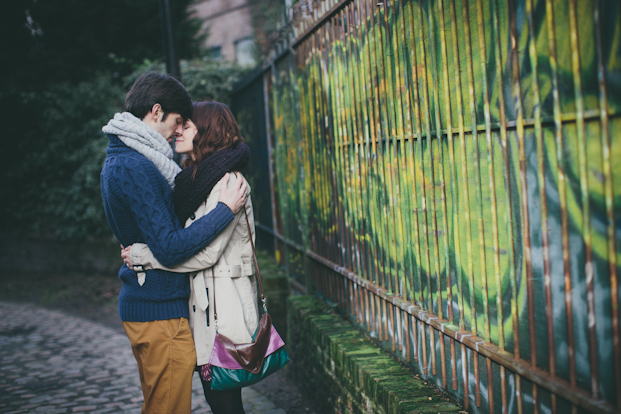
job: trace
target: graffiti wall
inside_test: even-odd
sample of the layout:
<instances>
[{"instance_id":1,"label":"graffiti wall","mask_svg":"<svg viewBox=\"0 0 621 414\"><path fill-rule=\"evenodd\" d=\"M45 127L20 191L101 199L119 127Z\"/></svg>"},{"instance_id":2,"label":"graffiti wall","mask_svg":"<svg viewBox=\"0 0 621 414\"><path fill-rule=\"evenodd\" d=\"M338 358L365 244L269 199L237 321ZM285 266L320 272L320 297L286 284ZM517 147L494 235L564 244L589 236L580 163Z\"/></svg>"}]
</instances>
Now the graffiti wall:
<instances>
[{"instance_id":1,"label":"graffiti wall","mask_svg":"<svg viewBox=\"0 0 621 414\"><path fill-rule=\"evenodd\" d=\"M621 360L618 277L621 259L621 6L618 2L589 0L355 0L351 1L297 1L291 11L293 31L290 42L264 71L274 202L274 231L283 246L283 262L296 282L332 303L416 372L459 397L470 412L540 413L621 412Z\"/></svg>"}]
</instances>

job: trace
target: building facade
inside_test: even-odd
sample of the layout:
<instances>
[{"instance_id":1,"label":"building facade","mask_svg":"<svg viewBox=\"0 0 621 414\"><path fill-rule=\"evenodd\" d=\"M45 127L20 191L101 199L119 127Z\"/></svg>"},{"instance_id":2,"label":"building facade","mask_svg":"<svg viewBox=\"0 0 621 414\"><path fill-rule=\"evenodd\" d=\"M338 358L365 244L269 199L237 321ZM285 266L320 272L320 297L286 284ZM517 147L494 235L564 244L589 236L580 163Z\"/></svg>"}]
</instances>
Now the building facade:
<instances>
[{"instance_id":1,"label":"building facade","mask_svg":"<svg viewBox=\"0 0 621 414\"><path fill-rule=\"evenodd\" d=\"M199 0L192 6L196 16L203 21L203 30L209 33L205 43L210 56L237 63L243 66L255 66L255 60L253 52L254 43L251 16L251 7L248 0Z\"/></svg>"}]
</instances>

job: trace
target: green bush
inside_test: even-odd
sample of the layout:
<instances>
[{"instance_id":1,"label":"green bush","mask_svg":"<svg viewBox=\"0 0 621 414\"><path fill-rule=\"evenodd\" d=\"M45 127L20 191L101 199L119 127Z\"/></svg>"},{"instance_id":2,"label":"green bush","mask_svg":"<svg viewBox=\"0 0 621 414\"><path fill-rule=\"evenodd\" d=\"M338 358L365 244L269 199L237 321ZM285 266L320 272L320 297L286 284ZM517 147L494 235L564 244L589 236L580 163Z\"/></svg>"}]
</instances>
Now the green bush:
<instances>
[{"instance_id":1,"label":"green bush","mask_svg":"<svg viewBox=\"0 0 621 414\"><path fill-rule=\"evenodd\" d=\"M81 82L76 85L66 82L52 83L39 92L17 93L12 96L12 103L23 111L20 121L23 133L16 152L3 153L2 167L6 170L7 184L1 188L3 230L9 233L26 236L35 235L54 235L65 238L108 235L110 233L102 226L106 224L99 193L99 174L105 153L107 140L100 130L114 108L121 108L124 97L123 88L108 75L96 75L93 80Z\"/></svg>"},{"instance_id":2,"label":"green bush","mask_svg":"<svg viewBox=\"0 0 621 414\"><path fill-rule=\"evenodd\" d=\"M104 215L100 192L99 177L108 141L101 129L115 113L122 110L125 95L137 77L150 70L164 71L162 63L146 61L136 72L120 80L108 73L95 74L92 79L74 84L67 82L49 83L46 88L36 92L8 91L0 93L0 101L10 102L13 109L8 118L22 125L16 130L24 134L11 140L12 145L0 153L0 160L6 184L0 187L0 226L5 235L30 236L49 236L64 239L80 239L100 237L112 237ZM239 67L219 61L194 60L181 63L182 78L193 97L213 99L227 103L233 84L245 73Z\"/></svg>"}]
</instances>

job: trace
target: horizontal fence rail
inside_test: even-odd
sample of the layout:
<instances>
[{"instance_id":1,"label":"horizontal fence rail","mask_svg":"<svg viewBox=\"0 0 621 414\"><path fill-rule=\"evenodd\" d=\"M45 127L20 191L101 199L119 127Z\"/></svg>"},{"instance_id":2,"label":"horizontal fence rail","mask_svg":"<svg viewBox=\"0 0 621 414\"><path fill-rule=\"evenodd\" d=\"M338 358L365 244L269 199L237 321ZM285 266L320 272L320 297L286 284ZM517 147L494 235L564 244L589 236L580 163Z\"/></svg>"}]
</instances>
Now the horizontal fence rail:
<instances>
[{"instance_id":1,"label":"horizontal fence rail","mask_svg":"<svg viewBox=\"0 0 621 414\"><path fill-rule=\"evenodd\" d=\"M296 2L291 10L292 38L254 84L262 82L263 99L245 99L249 86L235 92L241 113L264 117L269 158L271 213L263 232L274 237L295 288L322 296L414 370L461 399L467 410L478 413L621 413L621 346L618 278L621 260L621 9L619 2L589 0L385 0L313 1Z\"/></svg>"}]
</instances>

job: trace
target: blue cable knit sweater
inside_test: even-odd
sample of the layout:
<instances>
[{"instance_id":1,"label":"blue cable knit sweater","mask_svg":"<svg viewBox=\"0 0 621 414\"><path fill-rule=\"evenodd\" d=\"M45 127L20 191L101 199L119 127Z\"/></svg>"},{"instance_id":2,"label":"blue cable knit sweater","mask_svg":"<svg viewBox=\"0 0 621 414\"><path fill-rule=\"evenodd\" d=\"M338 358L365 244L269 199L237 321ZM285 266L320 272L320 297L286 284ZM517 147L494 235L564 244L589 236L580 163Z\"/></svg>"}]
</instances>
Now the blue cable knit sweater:
<instances>
[{"instance_id":1,"label":"blue cable knit sweater","mask_svg":"<svg viewBox=\"0 0 621 414\"><path fill-rule=\"evenodd\" d=\"M153 163L137 152L123 144L119 138L113 135L108 135L110 142L101 176L101 193L108 223L121 244L128 246L134 243L146 243L160 262L169 267L183 262L204 248L219 233L223 230L234 217L230 210L221 203L211 212L184 229L174 212L171 188ZM119 313L122 321L140 322L171 319L181 317L189 317L188 300L190 292L188 275L160 270L147 270L145 285L139 286L136 273L123 264L118 274L123 283L119 297Z\"/></svg>"}]
</instances>

